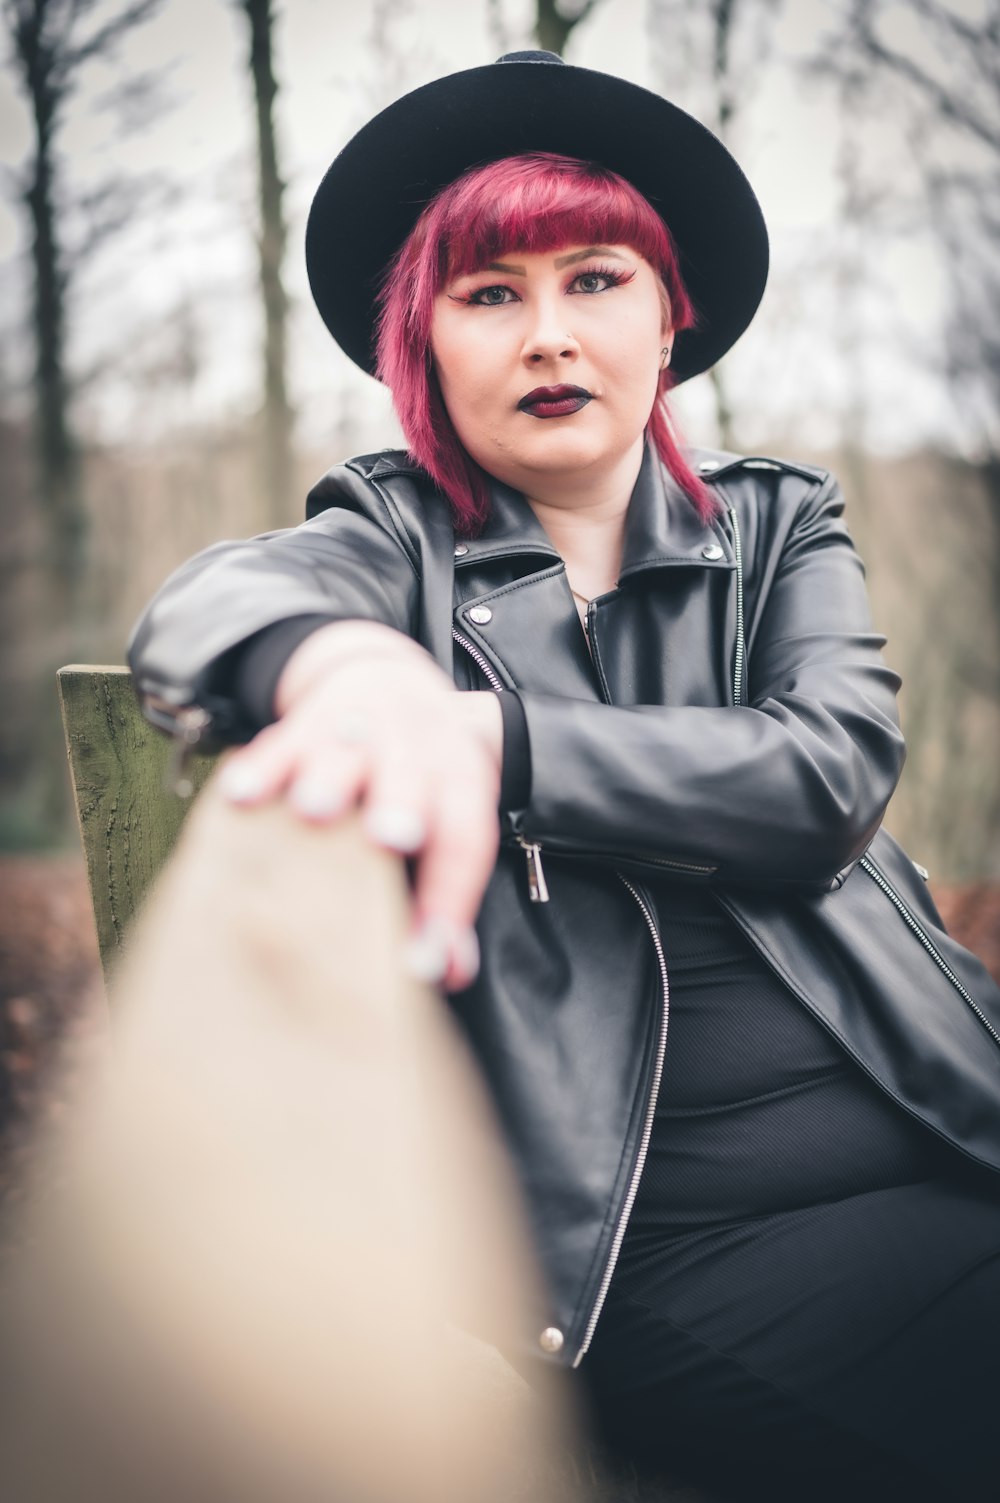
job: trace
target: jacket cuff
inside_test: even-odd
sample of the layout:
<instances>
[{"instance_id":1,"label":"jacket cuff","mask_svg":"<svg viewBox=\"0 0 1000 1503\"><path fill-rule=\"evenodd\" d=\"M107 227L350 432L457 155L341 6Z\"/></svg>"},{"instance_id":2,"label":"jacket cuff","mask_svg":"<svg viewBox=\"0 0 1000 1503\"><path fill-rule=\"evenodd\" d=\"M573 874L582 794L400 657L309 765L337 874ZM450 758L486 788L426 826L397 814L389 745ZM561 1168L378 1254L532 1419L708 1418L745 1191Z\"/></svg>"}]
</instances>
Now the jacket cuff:
<instances>
[{"instance_id":1,"label":"jacket cuff","mask_svg":"<svg viewBox=\"0 0 1000 1503\"><path fill-rule=\"evenodd\" d=\"M294 651L314 631L338 619L334 614L307 614L285 619L264 628L236 646L219 665L213 688L232 697L245 719L258 730L275 721L274 697L282 671Z\"/></svg>"},{"instance_id":2,"label":"jacket cuff","mask_svg":"<svg viewBox=\"0 0 1000 1503\"><path fill-rule=\"evenodd\" d=\"M518 694L506 689L497 695L501 708L503 723L502 771L500 797L500 809L518 809L526 807L530 799L531 775L530 744L524 707Z\"/></svg>"}]
</instances>

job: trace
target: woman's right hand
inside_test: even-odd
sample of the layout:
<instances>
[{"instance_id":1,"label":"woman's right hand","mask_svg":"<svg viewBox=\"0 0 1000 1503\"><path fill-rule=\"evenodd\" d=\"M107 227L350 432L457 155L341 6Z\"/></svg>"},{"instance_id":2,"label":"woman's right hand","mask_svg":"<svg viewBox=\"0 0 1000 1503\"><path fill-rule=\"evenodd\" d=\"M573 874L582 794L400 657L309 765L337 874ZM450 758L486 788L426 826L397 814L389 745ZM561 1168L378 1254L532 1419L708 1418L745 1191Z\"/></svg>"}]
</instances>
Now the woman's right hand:
<instances>
[{"instance_id":1,"label":"woman's right hand","mask_svg":"<svg viewBox=\"0 0 1000 1503\"><path fill-rule=\"evenodd\" d=\"M219 785L233 801L250 806L284 795L297 814L313 823L329 823L360 803L367 832L378 844L417 858L412 933L406 956L413 973L454 990L470 984L478 969L478 948L473 924L500 845L498 809L502 744L501 717L493 695L461 694L428 654L403 634L371 622L342 622L318 629L297 648L283 670L274 701L279 718L228 759Z\"/></svg>"}]
</instances>

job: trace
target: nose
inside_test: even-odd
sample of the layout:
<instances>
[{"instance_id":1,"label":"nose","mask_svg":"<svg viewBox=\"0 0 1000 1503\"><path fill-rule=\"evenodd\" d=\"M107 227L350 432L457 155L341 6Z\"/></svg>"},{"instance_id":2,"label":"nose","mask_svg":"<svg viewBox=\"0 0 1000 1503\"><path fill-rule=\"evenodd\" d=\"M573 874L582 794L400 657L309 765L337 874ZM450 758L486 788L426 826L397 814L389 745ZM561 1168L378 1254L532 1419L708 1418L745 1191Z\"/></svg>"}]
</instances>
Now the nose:
<instances>
[{"instance_id":1,"label":"nose","mask_svg":"<svg viewBox=\"0 0 1000 1503\"><path fill-rule=\"evenodd\" d=\"M537 303L534 317L527 332L522 351L522 359L527 366L536 366L550 360L573 361L580 355L580 347L574 335L566 330L566 314L565 299L553 300L544 297Z\"/></svg>"}]
</instances>

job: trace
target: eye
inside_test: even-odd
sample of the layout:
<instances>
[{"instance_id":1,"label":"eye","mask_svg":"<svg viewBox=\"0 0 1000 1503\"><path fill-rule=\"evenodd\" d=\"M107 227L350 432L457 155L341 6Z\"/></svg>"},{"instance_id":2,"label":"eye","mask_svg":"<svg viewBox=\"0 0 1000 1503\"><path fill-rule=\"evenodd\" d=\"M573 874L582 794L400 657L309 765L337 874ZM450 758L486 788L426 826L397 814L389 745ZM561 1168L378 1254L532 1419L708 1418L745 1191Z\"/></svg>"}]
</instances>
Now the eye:
<instances>
[{"instance_id":1,"label":"eye","mask_svg":"<svg viewBox=\"0 0 1000 1503\"><path fill-rule=\"evenodd\" d=\"M570 285L581 293L591 295L603 292L632 279L633 274L614 268L595 268L578 274Z\"/></svg>"},{"instance_id":2,"label":"eye","mask_svg":"<svg viewBox=\"0 0 1000 1503\"><path fill-rule=\"evenodd\" d=\"M470 294L466 301L476 305L485 306L499 306L507 302L516 300L515 295L511 289L502 285L494 285L479 289Z\"/></svg>"}]
</instances>

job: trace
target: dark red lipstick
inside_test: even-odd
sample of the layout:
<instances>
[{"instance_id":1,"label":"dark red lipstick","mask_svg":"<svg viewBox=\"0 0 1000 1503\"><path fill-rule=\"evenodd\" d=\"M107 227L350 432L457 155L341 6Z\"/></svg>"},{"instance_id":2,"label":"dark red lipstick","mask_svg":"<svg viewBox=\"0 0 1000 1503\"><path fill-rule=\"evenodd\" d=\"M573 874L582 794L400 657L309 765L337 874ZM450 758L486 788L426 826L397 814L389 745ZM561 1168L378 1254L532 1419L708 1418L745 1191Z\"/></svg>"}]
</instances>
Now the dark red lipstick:
<instances>
[{"instance_id":1,"label":"dark red lipstick","mask_svg":"<svg viewBox=\"0 0 1000 1503\"><path fill-rule=\"evenodd\" d=\"M566 416L578 411L593 399L591 394L583 388L570 385L558 385L536 387L518 402L519 409L537 418L548 418Z\"/></svg>"}]
</instances>

